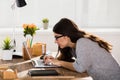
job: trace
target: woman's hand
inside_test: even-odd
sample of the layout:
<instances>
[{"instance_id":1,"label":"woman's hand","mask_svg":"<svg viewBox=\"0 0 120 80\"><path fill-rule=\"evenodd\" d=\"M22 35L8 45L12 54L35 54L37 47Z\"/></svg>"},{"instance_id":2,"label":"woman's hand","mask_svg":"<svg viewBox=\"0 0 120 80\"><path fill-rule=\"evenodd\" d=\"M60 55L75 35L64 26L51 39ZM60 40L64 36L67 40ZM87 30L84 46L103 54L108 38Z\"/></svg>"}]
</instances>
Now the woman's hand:
<instances>
[{"instance_id":1,"label":"woman's hand","mask_svg":"<svg viewBox=\"0 0 120 80\"><path fill-rule=\"evenodd\" d=\"M49 64L51 61L52 60L55 58L52 56L47 56L49 55L45 56L44 57L43 59L45 64Z\"/></svg>"},{"instance_id":2,"label":"woman's hand","mask_svg":"<svg viewBox=\"0 0 120 80\"><path fill-rule=\"evenodd\" d=\"M58 66L62 66L60 64L60 61L56 59L52 56L45 56L44 59L44 63L49 65L49 64Z\"/></svg>"}]
</instances>

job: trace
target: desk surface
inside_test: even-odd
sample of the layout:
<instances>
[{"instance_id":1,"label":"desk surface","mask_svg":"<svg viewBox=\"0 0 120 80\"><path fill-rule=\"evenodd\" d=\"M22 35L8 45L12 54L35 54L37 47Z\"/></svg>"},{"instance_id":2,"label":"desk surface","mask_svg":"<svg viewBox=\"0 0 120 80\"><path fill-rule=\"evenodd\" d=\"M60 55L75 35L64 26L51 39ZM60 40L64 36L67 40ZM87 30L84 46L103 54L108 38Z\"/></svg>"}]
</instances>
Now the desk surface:
<instances>
[{"instance_id":1,"label":"desk surface","mask_svg":"<svg viewBox=\"0 0 120 80\"><path fill-rule=\"evenodd\" d=\"M16 80L48 80L49 77L49 80L57 80L55 79L60 80L68 80L73 79L77 80L84 77L88 77L87 73L79 73L72 71L69 70L64 68L34 68L37 69L55 69L59 74L60 72L60 76L46 76L32 77L27 74L29 69L34 69L32 66L31 62L29 61L31 60L24 61L26 60L20 59L15 59L8 61L0 60L0 64L5 64L10 65L16 68L18 72L17 76L18 74L18 79Z\"/></svg>"}]
</instances>

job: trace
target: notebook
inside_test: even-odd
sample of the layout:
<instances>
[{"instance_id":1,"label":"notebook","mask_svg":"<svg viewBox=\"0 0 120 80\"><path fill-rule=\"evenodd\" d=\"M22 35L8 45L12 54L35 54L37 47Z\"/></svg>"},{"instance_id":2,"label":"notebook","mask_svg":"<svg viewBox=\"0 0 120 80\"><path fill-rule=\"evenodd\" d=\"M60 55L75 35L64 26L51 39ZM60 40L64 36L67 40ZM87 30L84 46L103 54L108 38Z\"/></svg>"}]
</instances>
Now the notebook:
<instances>
[{"instance_id":1,"label":"notebook","mask_svg":"<svg viewBox=\"0 0 120 80\"><path fill-rule=\"evenodd\" d=\"M23 42L23 46L24 46L27 53L32 63L33 67L38 68L53 68L51 67L55 68L53 67L59 67L59 66L47 64L44 64L44 63L43 59L32 59L32 56L31 56L26 44L26 42Z\"/></svg>"},{"instance_id":2,"label":"notebook","mask_svg":"<svg viewBox=\"0 0 120 80\"><path fill-rule=\"evenodd\" d=\"M56 76L61 75L55 70L29 70L28 73L28 75L33 76Z\"/></svg>"}]
</instances>

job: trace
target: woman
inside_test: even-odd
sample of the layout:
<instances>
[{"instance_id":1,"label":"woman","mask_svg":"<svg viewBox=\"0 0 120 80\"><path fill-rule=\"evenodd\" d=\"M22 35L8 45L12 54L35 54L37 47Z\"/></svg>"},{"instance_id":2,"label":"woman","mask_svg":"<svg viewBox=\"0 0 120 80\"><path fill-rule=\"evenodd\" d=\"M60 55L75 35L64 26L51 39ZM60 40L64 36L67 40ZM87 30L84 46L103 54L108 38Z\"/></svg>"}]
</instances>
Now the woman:
<instances>
[{"instance_id":1,"label":"woman","mask_svg":"<svg viewBox=\"0 0 120 80\"><path fill-rule=\"evenodd\" d=\"M77 25L72 21L66 18L62 18L54 27L53 30L55 38L55 43L59 44L58 45L59 56L57 59L51 56L45 56L44 59L45 63L51 63L54 65L61 66L68 69L79 72L79 73L86 72L94 79L92 80L120 80L120 67L119 65L112 56L110 52L110 51L112 48L112 46L108 43L101 39L93 35L87 33L83 31L78 29Z\"/></svg>"}]
</instances>

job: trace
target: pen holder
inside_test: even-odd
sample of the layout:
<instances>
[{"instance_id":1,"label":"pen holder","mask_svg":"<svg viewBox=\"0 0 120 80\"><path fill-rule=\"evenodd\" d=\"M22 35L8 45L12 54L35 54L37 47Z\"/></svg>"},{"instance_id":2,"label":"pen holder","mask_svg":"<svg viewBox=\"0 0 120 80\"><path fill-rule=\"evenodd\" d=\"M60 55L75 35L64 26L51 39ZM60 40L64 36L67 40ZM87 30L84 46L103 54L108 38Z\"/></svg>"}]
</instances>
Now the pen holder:
<instances>
[{"instance_id":1,"label":"pen holder","mask_svg":"<svg viewBox=\"0 0 120 80\"><path fill-rule=\"evenodd\" d=\"M32 48L27 48L29 52L29 53L26 51L25 47L23 47L22 51L23 55L23 59L26 60L30 60L30 57L31 55L32 57ZM29 54L30 54L30 56L28 55Z\"/></svg>"}]
</instances>

